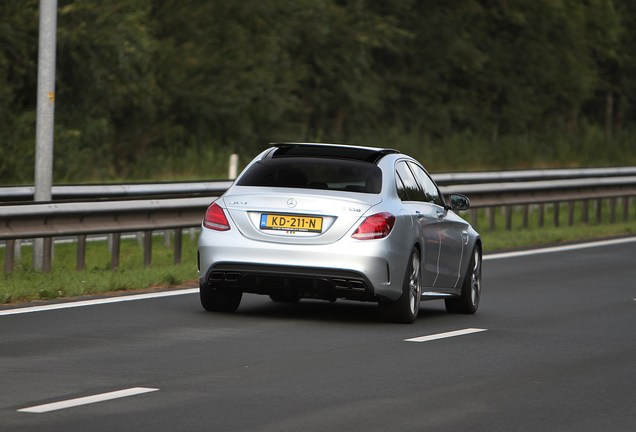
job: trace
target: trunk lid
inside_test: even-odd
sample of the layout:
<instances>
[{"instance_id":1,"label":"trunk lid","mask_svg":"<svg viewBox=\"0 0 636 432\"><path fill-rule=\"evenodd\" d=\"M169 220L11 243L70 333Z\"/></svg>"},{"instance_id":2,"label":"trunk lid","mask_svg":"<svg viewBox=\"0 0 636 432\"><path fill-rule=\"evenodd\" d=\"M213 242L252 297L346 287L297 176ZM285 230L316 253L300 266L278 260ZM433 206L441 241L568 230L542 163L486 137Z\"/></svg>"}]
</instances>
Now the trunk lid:
<instances>
[{"instance_id":1,"label":"trunk lid","mask_svg":"<svg viewBox=\"0 0 636 432\"><path fill-rule=\"evenodd\" d=\"M346 234L353 226L358 224L369 209L382 201L380 195L360 193L289 188L247 187L235 187L222 197L224 207L239 230L245 237L255 240L270 242L301 244L328 244L336 241ZM281 221L286 222L286 227L266 227L274 222L281 225ZM291 223L296 228L291 228Z\"/></svg>"}]
</instances>

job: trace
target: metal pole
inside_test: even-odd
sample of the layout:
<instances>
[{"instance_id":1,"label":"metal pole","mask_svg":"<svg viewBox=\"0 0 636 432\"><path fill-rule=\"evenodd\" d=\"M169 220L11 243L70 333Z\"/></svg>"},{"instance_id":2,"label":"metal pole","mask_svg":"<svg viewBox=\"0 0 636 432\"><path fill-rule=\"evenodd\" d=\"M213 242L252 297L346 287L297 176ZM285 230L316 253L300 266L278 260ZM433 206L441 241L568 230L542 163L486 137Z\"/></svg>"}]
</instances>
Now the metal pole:
<instances>
[{"instance_id":1,"label":"metal pole","mask_svg":"<svg viewBox=\"0 0 636 432\"><path fill-rule=\"evenodd\" d=\"M229 170L229 179L232 180L236 179L238 172L238 155L233 153L230 157Z\"/></svg>"},{"instance_id":2,"label":"metal pole","mask_svg":"<svg viewBox=\"0 0 636 432\"><path fill-rule=\"evenodd\" d=\"M52 197L51 193L52 183L55 92L56 40L57 20L57 0L40 0L39 40L37 100L36 140L35 185L34 201L50 201ZM44 265L44 241L40 239L34 239L33 258L33 265L36 270L42 270Z\"/></svg>"}]
</instances>

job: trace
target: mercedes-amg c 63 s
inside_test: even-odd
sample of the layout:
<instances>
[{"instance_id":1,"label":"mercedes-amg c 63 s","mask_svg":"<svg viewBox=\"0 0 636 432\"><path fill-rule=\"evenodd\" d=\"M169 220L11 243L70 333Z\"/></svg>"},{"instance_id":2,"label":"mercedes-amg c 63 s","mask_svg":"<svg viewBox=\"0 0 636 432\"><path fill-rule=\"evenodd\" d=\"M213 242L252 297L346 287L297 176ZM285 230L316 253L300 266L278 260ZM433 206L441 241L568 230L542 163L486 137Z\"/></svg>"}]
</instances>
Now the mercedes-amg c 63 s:
<instances>
[{"instance_id":1,"label":"mercedes-amg c 63 s","mask_svg":"<svg viewBox=\"0 0 636 432\"><path fill-rule=\"evenodd\" d=\"M481 293L482 244L479 234L455 212L468 209L469 199L457 193L444 197L423 166L416 160L395 150L330 144L282 143L274 144L251 161L229 189L207 208L198 243L198 271L202 306L209 311L235 312L244 293L267 294L273 301L295 302L303 298L331 300L342 299L378 302L381 319L391 322L412 323L417 317L421 300L444 299L448 312L472 314L478 309Z\"/></svg>"}]
</instances>

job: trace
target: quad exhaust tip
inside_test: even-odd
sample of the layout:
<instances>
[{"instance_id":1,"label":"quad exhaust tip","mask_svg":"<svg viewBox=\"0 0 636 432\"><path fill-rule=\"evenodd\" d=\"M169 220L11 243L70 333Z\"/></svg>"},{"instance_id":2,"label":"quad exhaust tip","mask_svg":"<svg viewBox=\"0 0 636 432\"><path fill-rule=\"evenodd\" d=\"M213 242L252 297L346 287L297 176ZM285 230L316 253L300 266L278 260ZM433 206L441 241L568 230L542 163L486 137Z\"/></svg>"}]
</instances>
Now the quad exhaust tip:
<instances>
[{"instance_id":1,"label":"quad exhaust tip","mask_svg":"<svg viewBox=\"0 0 636 432\"><path fill-rule=\"evenodd\" d=\"M360 291L366 291L366 286L364 282L359 280L331 279L337 289L342 289Z\"/></svg>"},{"instance_id":2,"label":"quad exhaust tip","mask_svg":"<svg viewBox=\"0 0 636 432\"><path fill-rule=\"evenodd\" d=\"M241 272L211 272L208 278L208 281L213 282L227 281L228 282L234 282L238 281L241 277Z\"/></svg>"}]
</instances>

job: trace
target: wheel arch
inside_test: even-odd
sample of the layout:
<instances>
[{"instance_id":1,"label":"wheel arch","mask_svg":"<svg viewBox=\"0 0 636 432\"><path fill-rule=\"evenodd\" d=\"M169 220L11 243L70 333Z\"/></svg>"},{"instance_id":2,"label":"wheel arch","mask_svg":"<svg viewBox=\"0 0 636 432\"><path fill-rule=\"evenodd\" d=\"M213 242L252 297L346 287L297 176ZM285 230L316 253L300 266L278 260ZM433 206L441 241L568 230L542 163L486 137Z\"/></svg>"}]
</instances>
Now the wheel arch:
<instances>
[{"instance_id":1,"label":"wheel arch","mask_svg":"<svg viewBox=\"0 0 636 432\"><path fill-rule=\"evenodd\" d=\"M462 274L461 281L462 284L467 275L470 262L470 257L476 247L478 247L480 251L480 254L483 260L483 248L481 236L477 235L475 239L467 245L465 255L468 259L462 260L461 269Z\"/></svg>"}]
</instances>

